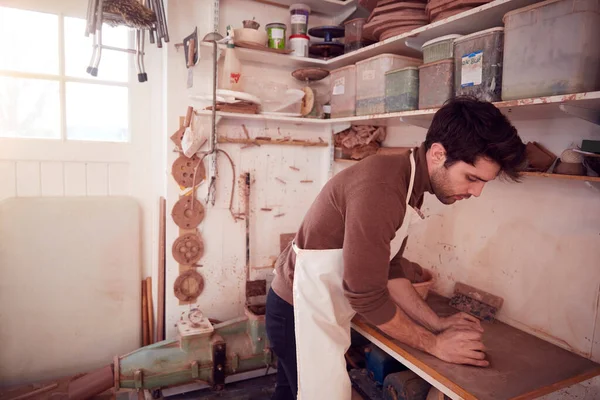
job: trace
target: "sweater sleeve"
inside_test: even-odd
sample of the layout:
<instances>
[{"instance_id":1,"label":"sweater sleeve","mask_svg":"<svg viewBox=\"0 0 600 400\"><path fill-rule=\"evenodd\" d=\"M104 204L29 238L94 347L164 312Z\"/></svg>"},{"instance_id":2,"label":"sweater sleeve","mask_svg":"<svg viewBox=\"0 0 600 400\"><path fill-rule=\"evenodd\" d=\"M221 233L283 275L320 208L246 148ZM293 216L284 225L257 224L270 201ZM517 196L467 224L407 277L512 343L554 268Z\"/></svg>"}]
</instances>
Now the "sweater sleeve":
<instances>
[{"instance_id":1,"label":"sweater sleeve","mask_svg":"<svg viewBox=\"0 0 600 400\"><path fill-rule=\"evenodd\" d=\"M395 306L389 295L387 288L390 260L390 242L394 238L397 227L401 225L405 210L405 199L400 198L400 194L392 192L387 185L380 183L374 183L346 196L345 225L343 248L344 270L344 284L345 294L353 309L375 325L387 322L395 315Z\"/></svg>"}]
</instances>

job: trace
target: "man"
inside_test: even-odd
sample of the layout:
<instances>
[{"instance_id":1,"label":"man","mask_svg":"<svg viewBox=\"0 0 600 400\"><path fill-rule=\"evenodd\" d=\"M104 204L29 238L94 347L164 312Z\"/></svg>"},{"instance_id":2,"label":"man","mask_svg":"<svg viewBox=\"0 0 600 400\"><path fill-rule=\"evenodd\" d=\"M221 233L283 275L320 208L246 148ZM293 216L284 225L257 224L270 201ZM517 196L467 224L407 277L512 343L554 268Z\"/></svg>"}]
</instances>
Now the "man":
<instances>
[{"instance_id":1,"label":"man","mask_svg":"<svg viewBox=\"0 0 600 400\"><path fill-rule=\"evenodd\" d=\"M338 174L325 185L306 215L294 240L278 258L274 280L267 299L266 321L267 333L278 360L277 387L273 399L289 399L316 400L350 399L351 387L343 356L350 344L350 320L357 312L391 337L451 363L487 366L479 321L464 313L440 319L417 294L406 276L418 274L420 267L401 257L409 225L422 219L416 210L422 205L424 192L432 193L445 205L480 195L485 184L500 175L516 180L525 158L525 147L516 130L494 105L471 98L462 97L451 100L435 114L424 143L406 154L372 156ZM393 299L388 289L393 287Z\"/></svg>"}]
</instances>

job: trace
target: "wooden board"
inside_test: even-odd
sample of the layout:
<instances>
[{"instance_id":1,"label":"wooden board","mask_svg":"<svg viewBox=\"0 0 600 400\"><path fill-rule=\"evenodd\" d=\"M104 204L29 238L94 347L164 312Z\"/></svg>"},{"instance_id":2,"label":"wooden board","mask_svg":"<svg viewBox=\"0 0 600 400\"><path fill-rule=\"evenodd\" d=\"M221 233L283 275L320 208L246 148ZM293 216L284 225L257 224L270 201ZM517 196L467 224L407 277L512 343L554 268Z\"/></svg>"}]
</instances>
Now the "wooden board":
<instances>
[{"instance_id":1,"label":"wooden board","mask_svg":"<svg viewBox=\"0 0 600 400\"><path fill-rule=\"evenodd\" d=\"M450 364L390 338L358 316L353 321L354 327L375 338L395 353L414 365L427 375L466 400L533 399L591 378L600 374L600 365L580 356L498 321L491 323L484 323L484 341L491 364L490 368L482 368ZM428 304L442 317L458 312L448 305L448 299L433 293L427 299Z\"/></svg>"},{"instance_id":2,"label":"wooden board","mask_svg":"<svg viewBox=\"0 0 600 400\"><path fill-rule=\"evenodd\" d=\"M166 221L166 201L164 197L160 197L159 204L159 232L158 255L158 276L157 323L157 341L161 341L165 339L165 266L166 268L165 259L166 254L165 249Z\"/></svg>"}]
</instances>

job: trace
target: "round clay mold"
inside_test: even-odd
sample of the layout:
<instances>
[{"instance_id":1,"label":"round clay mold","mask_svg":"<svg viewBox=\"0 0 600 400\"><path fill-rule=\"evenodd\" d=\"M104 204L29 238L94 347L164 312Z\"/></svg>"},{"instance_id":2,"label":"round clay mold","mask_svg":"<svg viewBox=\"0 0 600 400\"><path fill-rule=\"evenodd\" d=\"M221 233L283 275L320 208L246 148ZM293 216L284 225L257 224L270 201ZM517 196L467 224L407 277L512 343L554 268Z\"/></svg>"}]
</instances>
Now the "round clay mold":
<instances>
[{"instance_id":1,"label":"round clay mold","mask_svg":"<svg viewBox=\"0 0 600 400\"><path fill-rule=\"evenodd\" d=\"M206 175L205 168L203 162L198 162L201 160L195 155L190 158L188 158L182 155L176 159L172 166L172 175L176 182L182 187L188 188L193 186L194 182L197 185L205 179ZM197 175L194 181L195 172ZM198 167L196 172L193 170Z\"/></svg>"},{"instance_id":2,"label":"round clay mold","mask_svg":"<svg viewBox=\"0 0 600 400\"><path fill-rule=\"evenodd\" d=\"M176 239L172 247L172 253L174 258L179 264L186 265L194 265L200 260L203 254L204 246L200 237L194 233L188 233L190 234L185 234Z\"/></svg>"},{"instance_id":3,"label":"round clay mold","mask_svg":"<svg viewBox=\"0 0 600 400\"><path fill-rule=\"evenodd\" d=\"M202 292L204 288L204 279L199 273L193 270L188 270L178 276L174 284L174 294L180 301L185 302L194 301Z\"/></svg>"},{"instance_id":4,"label":"round clay mold","mask_svg":"<svg viewBox=\"0 0 600 400\"><path fill-rule=\"evenodd\" d=\"M205 214L204 206L196 199L192 198L192 196L182 196L174 205L171 215L176 225L182 229L193 229L201 223Z\"/></svg>"}]
</instances>

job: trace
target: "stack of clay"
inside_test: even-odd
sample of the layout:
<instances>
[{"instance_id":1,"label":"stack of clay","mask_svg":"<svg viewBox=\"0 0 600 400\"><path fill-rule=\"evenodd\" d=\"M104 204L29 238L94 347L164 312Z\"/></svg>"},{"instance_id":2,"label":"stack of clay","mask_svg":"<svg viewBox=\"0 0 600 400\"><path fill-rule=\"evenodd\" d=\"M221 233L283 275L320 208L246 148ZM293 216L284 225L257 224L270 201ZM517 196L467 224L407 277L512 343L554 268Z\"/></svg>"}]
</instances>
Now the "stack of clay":
<instances>
[{"instance_id":1,"label":"stack of clay","mask_svg":"<svg viewBox=\"0 0 600 400\"><path fill-rule=\"evenodd\" d=\"M406 0L402 1L392 0L379 0L377 4L363 28L363 38L369 40L382 41L428 24L429 18L426 12L426 7L425 0Z\"/></svg>"},{"instance_id":2,"label":"stack of clay","mask_svg":"<svg viewBox=\"0 0 600 400\"><path fill-rule=\"evenodd\" d=\"M347 158L359 160L371 155L376 154L378 150L381 146L381 142L385 140L386 136L386 131L385 127L373 126L351 126L351 127L335 135L334 138L335 147L341 152L341 158Z\"/></svg>"},{"instance_id":3,"label":"stack of clay","mask_svg":"<svg viewBox=\"0 0 600 400\"><path fill-rule=\"evenodd\" d=\"M492 0L429 0L426 9L427 14L432 23L452 16L458 14L487 3Z\"/></svg>"}]
</instances>

